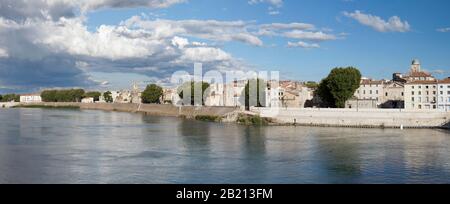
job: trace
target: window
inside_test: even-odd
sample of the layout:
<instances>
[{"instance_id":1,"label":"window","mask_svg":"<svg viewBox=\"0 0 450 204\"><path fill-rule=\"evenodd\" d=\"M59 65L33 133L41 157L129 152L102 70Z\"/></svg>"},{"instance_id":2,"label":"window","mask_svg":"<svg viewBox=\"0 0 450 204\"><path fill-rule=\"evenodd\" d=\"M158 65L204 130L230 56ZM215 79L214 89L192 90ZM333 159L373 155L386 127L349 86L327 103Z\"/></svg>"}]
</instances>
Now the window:
<instances>
[{"instance_id":1,"label":"window","mask_svg":"<svg viewBox=\"0 0 450 204\"><path fill-rule=\"evenodd\" d=\"M440 91L440 95L443 95L443 91Z\"/></svg>"},{"instance_id":2,"label":"window","mask_svg":"<svg viewBox=\"0 0 450 204\"><path fill-rule=\"evenodd\" d=\"M363 92L364 96L366 93L365 89Z\"/></svg>"},{"instance_id":3,"label":"window","mask_svg":"<svg viewBox=\"0 0 450 204\"><path fill-rule=\"evenodd\" d=\"M414 102L414 97L412 97L411 100L412 101ZM449 100L450 102L450 97Z\"/></svg>"},{"instance_id":4,"label":"window","mask_svg":"<svg viewBox=\"0 0 450 204\"><path fill-rule=\"evenodd\" d=\"M414 89L414 86L412 86L412 89Z\"/></svg>"},{"instance_id":5,"label":"window","mask_svg":"<svg viewBox=\"0 0 450 204\"><path fill-rule=\"evenodd\" d=\"M424 87L427 89L429 89L429 86Z\"/></svg>"},{"instance_id":6,"label":"window","mask_svg":"<svg viewBox=\"0 0 450 204\"><path fill-rule=\"evenodd\" d=\"M421 103L422 102L421 97L418 97L418 102Z\"/></svg>"},{"instance_id":7,"label":"window","mask_svg":"<svg viewBox=\"0 0 450 204\"><path fill-rule=\"evenodd\" d=\"M402 92L401 95L404 96L404 92Z\"/></svg>"},{"instance_id":8,"label":"window","mask_svg":"<svg viewBox=\"0 0 450 204\"><path fill-rule=\"evenodd\" d=\"M421 86L417 87L420 89L423 87Z\"/></svg>"},{"instance_id":9,"label":"window","mask_svg":"<svg viewBox=\"0 0 450 204\"><path fill-rule=\"evenodd\" d=\"M429 95L429 91L426 91L426 95Z\"/></svg>"},{"instance_id":10,"label":"window","mask_svg":"<svg viewBox=\"0 0 450 204\"><path fill-rule=\"evenodd\" d=\"M416 92L412 91L412 95L415 95L415 93Z\"/></svg>"},{"instance_id":11,"label":"window","mask_svg":"<svg viewBox=\"0 0 450 204\"><path fill-rule=\"evenodd\" d=\"M448 91L447 94L450 95L450 91Z\"/></svg>"},{"instance_id":12,"label":"window","mask_svg":"<svg viewBox=\"0 0 450 204\"><path fill-rule=\"evenodd\" d=\"M385 94L386 98L388 95L387 91Z\"/></svg>"},{"instance_id":13,"label":"window","mask_svg":"<svg viewBox=\"0 0 450 204\"><path fill-rule=\"evenodd\" d=\"M440 97L440 102L444 102L444 101L443 97Z\"/></svg>"},{"instance_id":14,"label":"window","mask_svg":"<svg viewBox=\"0 0 450 204\"><path fill-rule=\"evenodd\" d=\"M425 102L428 103L429 102L429 98L427 96Z\"/></svg>"},{"instance_id":15,"label":"window","mask_svg":"<svg viewBox=\"0 0 450 204\"><path fill-rule=\"evenodd\" d=\"M377 89L376 92L377 96L379 93L379 91Z\"/></svg>"},{"instance_id":16,"label":"window","mask_svg":"<svg viewBox=\"0 0 450 204\"><path fill-rule=\"evenodd\" d=\"M436 95L436 91L433 91L433 95Z\"/></svg>"},{"instance_id":17,"label":"window","mask_svg":"<svg viewBox=\"0 0 450 204\"><path fill-rule=\"evenodd\" d=\"M370 94L372 94L372 90L370 90Z\"/></svg>"},{"instance_id":18,"label":"window","mask_svg":"<svg viewBox=\"0 0 450 204\"><path fill-rule=\"evenodd\" d=\"M440 88L442 89L443 87L441 84Z\"/></svg>"}]
</instances>

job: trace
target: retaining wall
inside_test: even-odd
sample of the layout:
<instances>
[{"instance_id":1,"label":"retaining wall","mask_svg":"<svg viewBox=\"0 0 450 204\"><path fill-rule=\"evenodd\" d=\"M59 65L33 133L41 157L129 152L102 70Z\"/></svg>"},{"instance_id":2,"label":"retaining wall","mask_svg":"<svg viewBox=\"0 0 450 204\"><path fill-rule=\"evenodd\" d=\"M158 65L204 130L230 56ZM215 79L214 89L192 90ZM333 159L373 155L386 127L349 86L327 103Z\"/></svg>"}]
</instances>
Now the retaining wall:
<instances>
[{"instance_id":1,"label":"retaining wall","mask_svg":"<svg viewBox=\"0 0 450 204\"><path fill-rule=\"evenodd\" d=\"M145 113L150 115L165 116L172 116L177 117L181 116L189 118L192 118L198 115L219 116L225 116L240 109L232 107L194 107L192 106L178 107L171 105L149 104L134 104L126 103L128 104L114 103L55 103L43 102L41 103L22 103L19 105L33 105L55 107L75 106L84 109L111 111L134 112L138 112Z\"/></svg>"},{"instance_id":2,"label":"retaining wall","mask_svg":"<svg viewBox=\"0 0 450 204\"><path fill-rule=\"evenodd\" d=\"M411 111L394 109L369 109L365 110L347 109L296 109L292 108L286 109L277 109L278 114L274 116L267 114L269 110L268 108L252 108L251 111L259 114L263 117L269 117L273 119L275 123L282 124L291 124L317 126L328 126L351 127L375 127L398 128L402 127L407 128L450 128L450 112L440 111Z\"/></svg>"}]
</instances>

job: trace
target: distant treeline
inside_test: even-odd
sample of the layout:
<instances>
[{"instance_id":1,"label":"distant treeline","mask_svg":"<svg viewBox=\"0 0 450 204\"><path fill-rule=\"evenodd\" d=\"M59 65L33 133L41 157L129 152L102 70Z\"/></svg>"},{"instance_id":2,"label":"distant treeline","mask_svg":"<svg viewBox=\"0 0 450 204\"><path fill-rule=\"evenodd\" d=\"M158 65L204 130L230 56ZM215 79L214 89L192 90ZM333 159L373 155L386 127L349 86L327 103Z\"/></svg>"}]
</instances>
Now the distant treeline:
<instances>
[{"instance_id":1,"label":"distant treeline","mask_svg":"<svg viewBox=\"0 0 450 204\"><path fill-rule=\"evenodd\" d=\"M67 90L47 90L42 92L41 95L42 101L47 102L81 102L82 98L90 97L94 98L94 101L99 101L101 94L100 92L86 92L82 89L71 89Z\"/></svg>"},{"instance_id":2,"label":"distant treeline","mask_svg":"<svg viewBox=\"0 0 450 204\"><path fill-rule=\"evenodd\" d=\"M70 89L68 90L47 90L42 92L41 95L42 101L47 102L81 102L81 101L85 94L85 91L82 89Z\"/></svg>"},{"instance_id":3,"label":"distant treeline","mask_svg":"<svg viewBox=\"0 0 450 204\"><path fill-rule=\"evenodd\" d=\"M16 102L20 102L20 95L12 94L7 94L5 95L0 95L0 102L9 102L13 101Z\"/></svg>"}]
</instances>

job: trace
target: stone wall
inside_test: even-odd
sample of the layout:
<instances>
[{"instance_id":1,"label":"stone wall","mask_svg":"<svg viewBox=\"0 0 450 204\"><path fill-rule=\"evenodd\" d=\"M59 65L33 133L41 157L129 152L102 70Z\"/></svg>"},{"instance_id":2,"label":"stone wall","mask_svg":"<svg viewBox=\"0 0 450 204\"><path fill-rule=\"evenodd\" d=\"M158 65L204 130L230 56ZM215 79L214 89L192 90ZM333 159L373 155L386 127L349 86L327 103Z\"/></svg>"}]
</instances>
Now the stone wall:
<instances>
[{"instance_id":1,"label":"stone wall","mask_svg":"<svg viewBox=\"0 0 450 204\"><path fill-rule=\"evenodd\" d=\"M440 111L409 111L403 110L381 109L366 110L346 109L279 109L277 115L267 115L268 108L252 108L252 111L258 113L263 117L269 117L273 119L275 123L282 124L290 124L318 126L360 127L375 127L398 128L402 127L407 128L450 128L450 112Z\"/></svg>"},{"instance_id":2,"label":"stone wall","mask_svg":"<svg viewBox=\"0 0 450 204\"><path fill-rule=\"evenodd\" d=\"M133 104L129 103L125 104L119 103L52 103L45 102L41 103L25 103L20 105L33 105L55 107L75 106L84 109L98 110L111 111L134 112L138 112L147 114L151 115L164 116L170 116L177 117L181 116L189 118L193 118L198 115L219 116L225 116L235 111L240 110L233 107L194 107L190 106L184 107L178 107L171 105L149 104Z\"/></svg>"}]
</instances>

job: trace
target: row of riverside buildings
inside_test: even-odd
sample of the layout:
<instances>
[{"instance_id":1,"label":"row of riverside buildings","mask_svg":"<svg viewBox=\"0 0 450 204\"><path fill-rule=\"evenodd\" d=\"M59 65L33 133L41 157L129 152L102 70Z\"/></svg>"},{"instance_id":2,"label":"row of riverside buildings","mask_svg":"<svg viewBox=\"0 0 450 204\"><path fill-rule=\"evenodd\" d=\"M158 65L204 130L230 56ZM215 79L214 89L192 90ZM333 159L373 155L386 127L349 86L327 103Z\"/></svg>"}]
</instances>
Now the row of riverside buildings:
<instances>
[{"instance_id":1,"label":"row of riverside buildings","mask_svg":"<svg viewBox=\"0 0 450 204\"><path fill-rule=\"evenodd\" d=\"M434 77L430 74L422 70L419 60L413 60L411 64L410 71L406 74L394 73L391 80L375 80L367 78L362 78L360 86L356 91L351 99L346 102L346 108L353 109L375 109L379 108L394 109L423 110L439 110L450 111L450 78L439 80ZM262 97L261 102L266 107L299 108L309 108L320 107L321 101L316 92L316 87L309 86L305 83L294 81L280 81L276 83L272 81L268 81L264 97ZM247 80L236 80L232 82L223 84L211 84L209 90L206 94L205 106L241 107L245 106L245 99L244 92ZM111 91L114 103L141 103L141 92L135 82L131 90ZM164 92L161 98L161 103L183 105L176 88L164 88ZM29 94L20 96L21 102L41 102L40 94ZM84 103L94 103L94 98L86 98L81 101ZM100 96L100 103L105 102L104 98Z\"/></svg>"},{"instance_id":2,"label":"row of riverside buildings","mask_svg":"<svg viewBox=\"0 0 450 204\"><path fill-rule=\"evenodd\" d=\"M375 80L364 78L361 80L361 84L359 88L355 93L353 98L346 103L346 108L360 108L364 109L383 108L393 108L413 110L441 110L450 111L450 77L442 80L437 79L430 74L422 70L421 65L419 60L416 59L412 61L410 70L408 74L394 73L392 80Z\"/></svg>"}]
</instances>

